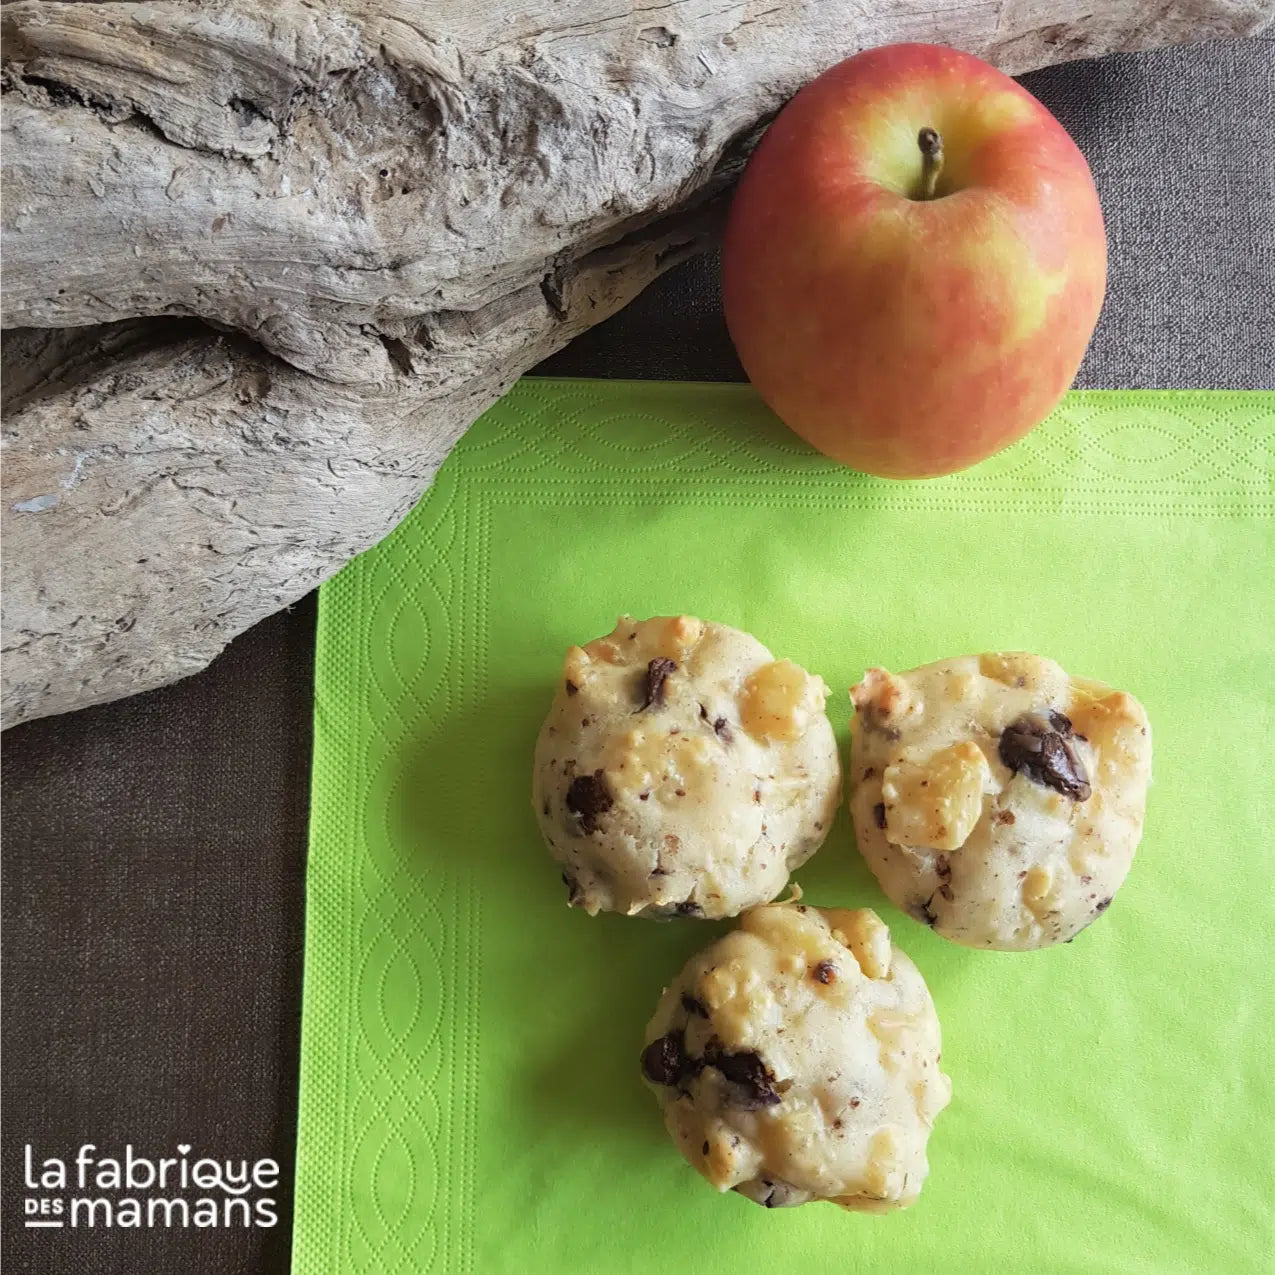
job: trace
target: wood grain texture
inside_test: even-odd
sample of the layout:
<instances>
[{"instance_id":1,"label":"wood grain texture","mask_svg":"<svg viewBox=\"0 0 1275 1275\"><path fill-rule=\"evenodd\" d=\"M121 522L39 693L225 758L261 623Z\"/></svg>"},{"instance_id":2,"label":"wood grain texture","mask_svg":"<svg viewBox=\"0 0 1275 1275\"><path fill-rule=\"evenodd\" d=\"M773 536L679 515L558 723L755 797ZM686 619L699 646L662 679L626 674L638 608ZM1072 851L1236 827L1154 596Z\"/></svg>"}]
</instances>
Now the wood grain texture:
<instances>
[{"instance_id":1,"label":"wood grain texture","mask_svg":"<svg viewBox=\"0 0 1275 1275\"><path fill-rule=\"evenodd\" d=\"M916 38L957 44L1013 72L1076 57L1253 31L1272 20L1272 0L954 3L832 0L786 5L682 0L641 7L610 0L535 5L379 0L316 5L298 0L71 4L26 0L4 6L3 324L16 332L5 342L4 607L3 715L5 724L141 691L203 667L235 633L300 596L394 526L420 494L462 430L524 370L624 304L663 270L709 244L723 193L767 120L796 88L833 62L869 45Z\"/></svg>"}]
</instances>

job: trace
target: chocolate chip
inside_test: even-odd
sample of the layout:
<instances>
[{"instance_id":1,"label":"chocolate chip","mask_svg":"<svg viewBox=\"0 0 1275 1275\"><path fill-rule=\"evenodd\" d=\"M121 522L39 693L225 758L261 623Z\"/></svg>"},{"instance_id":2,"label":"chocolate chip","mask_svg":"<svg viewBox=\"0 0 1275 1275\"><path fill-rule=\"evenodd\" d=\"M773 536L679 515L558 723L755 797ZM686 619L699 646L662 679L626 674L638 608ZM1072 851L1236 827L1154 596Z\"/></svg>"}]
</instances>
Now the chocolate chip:
<instances>
[{"instance_id":1,"label":"chocolate chip","mask_svg":"<svg viewBox=\"0 0 1275 1275\"><path fill-rule=\"evenodd\" d=\"M1012 825L1016 822L1016 818L1013 812L1008 810L1000 810L995 817L997 822L1006 825Z\"/></svg>"},{"instance_id":2,"label":"chocolate chip","mask_svg":"<svg viewBox=\"0 0 1275 1275\"><path fill-rule=\"evenodd\" d=\"M685 797L686 793L685 789L680 788L676 790L675 795L680 798Z\"/></svg>"},{"instance_id":3,"label":"chocolate chip","mask_svg":"<svg viewBox=\"0 0 1275 1275\"><path fill-rule=\"evenodd\" d=\"M837 974L835 965L829 960L824 960L817 963L811 971L812 977L822 984L829 985L836 981Z\"/></svg>"},{"instance_id":4,"label":"chocolate chip","mask_svg":"<svg viewBox=\"0 0 1275 1275\"><path fill-rule=\"evenodd\" d=\"M703 910L700 904L690 899L677 903L675 910L677 914L681 916L697 916L702 915Z\"/></svg>"},{"instance_id":5,"label":"chocolate chip","mask_svg":"<svg viewBox=\"0 0 1275 1275\"><path fill-rule=\"evenodd\" d=\"M588 836L597 830L599 818L612 808L613 800L606 786L603 770L599 769L591 775L584 775L574 778L568 788L565 800L566 808L579 818L581 831Z\"/></svg>"},{"instance_id":6,"label":"chocolate chip","mask_svg":"<svg viewBox=\"0 0 1275 1275\"><path fill-rule=\"evenodd\" d=\"M728 722L724 717L719 717L713 723L713 730L724 743L729 743L732 738L732 732Z\"/></svg>"},{"instance_id":7,"label":"chocolate chip","mask_svg":"<svg viewBox=\"0 0 1275 1275\"><path fill-rule=\"evenodd\" d=\"M723 1050L717 1040L713 1039L707 1045L702 1066L715 1068L732 1087L730 1104L745 1110L752 1110L777 1104L782 1100L775 1088L775 1076L755 1051L730 1052Z\"/></svg>"},{"instance_id":8,"label":"chocolate chip","mask_svg":"<svg viewBox=\"0 0 1275 1275\"><path fill-rule=\"evenodd\" d=\"M706 707L701 703L699 706L699 715L702 720L708 720L708 713Z\"/></svg>"},{"instance_id":9,"label":"chocolate chip","mask_svg":"<svg viewBox=\"0 0 1275 1275\"><path fill-rule=\"evenodd\" d=\"M641 1069L645 1077L655 1084L672 1087L682 1078L689 1061L685 1053L683 1032L675 1029L647 1045L641 1055Z\"/></svg>"},{"instance_id":10,"label":"chocolate chip","mask_svg":"<svg viewBox=\"0 0 1275 1275\"><path fill-rule=\"evenodd\" d=\"M565 689L568 696L573 696L577 694L579 689L577 685L568 678L565 682Z\"/></svg>"},{"instance_id":11,"label":"chocolate chip","mask_svg":"<svg viewBox=\"0 0 1275 1275\"><path fill-rule=\"evenodd\" d=\"M1065 714L1049 709L1048 714L1036 713L1024 714L1006 728L999 741L999 755L1002 762L1014 773L1024 770L1033 781L1078 801L1087 800L1091 793L1091 786L1083 764L1076 752L1072 736L1072 724Z\"/></svg>"},{"instance_id":12,"label":"chocolate chip","mask_svg":"<svg viewBox=\"0 0 1275 1275\"><path fill-rule=\"evenodd\" d=\"M931 895L931 899L908 907L907 911L913 916L928 926L932 927L936 924L937 916L929 909L929 903L933 900Z\"/></svg>"},{"instance_id":13,"label":"chocolate chip","mask_svg":"<svg viewBox=\"0 0 1275 1275\"><path fill-rule=\"evenodd\" d=\"M650 792L651 791L647 790L639 793L639 800L643 801L647 801L650 796Z\"/></svg>"},{"instance_id":14,"label":"chocolate chip","mask_svg":"<svg viewBox=\"0 0 1275 1275\"><path fill-rule=\"evenodd\" d=\"M710 1148L709 1142L703 1141L701 1151L703 1156L708 1156Z\"/></svg>"},{"instance_id":15,"label":"chocolate chip","mask_svg":"<svg viewBox=\"0 0 1275 1275\"><path fill-rule=\"evenodd\" d=\"M865 780L872 778L875 774L875 768L869 767L863 771L862 779Z\"/></svg>"},{"instance_id":16,"label":"chocolate chip","mask_svg":"<svg viewBox=\"0 0 1275 1275\"><path fill-rule=\"evenodd\" d=\"M873 818L878 829L883 830L886 828L886 814L884 802L877 802L873 808Z\"/></svg>"},{"instance_id":17,"label":"chocolate chip","mask_svg":"<svg viewBox=\"0 0 1275 1275\"><path fill-rule=\"evenodd\" d=\"M1095 905L1095 912L1100 913L1106 910L1112 902L1112 898L1109 896L1102 899Z\"/></svg>"},{"instance_id":18,"label":"chocolate chip","mask_svg":"<svg viewBox=\"0 0 1275 1275\"><path fill-rule=\"evenodd\" d=\"M940 880L945 882L949 880L951 876L951 866L949 857L943 853L938 853L935 858L935 871Z\"/></svg>"},{"instance_id":19,"label":"chocolate chip","mask_svg":"<svg viewBox=\"0 0 1275 1275\"><path fill-rule=\"evenodd\" d=\"M649 661L644 679L643 699L638 711L644 711L650 707L663 707L665 696L665 684L667 679L677 668L677 664L671 659L659 657Z\"/></svg>"},{"instance_id":20,"label":"chocolate chip","mask_svg":"<svg viewBox=\"0 0 1275 1275\"><path fill-rule=\"evenodd\" d=\"M681 997L681 1006L688 1014L707 1019L709 1016L707 1007L695 997L684 993Z\"/></svg>"},{"instance_id":21,"label":"chocolate chip","mask_svg":"<svg viewBox=\"0 0 1275 1275\"><path fill-rule=\"evenodd\" d=\"M857 1097L852 1097L849 1101L849 1106L853 1109L857 1109L861 1104L861 1099Z\"/></svg>"}]
</instances>

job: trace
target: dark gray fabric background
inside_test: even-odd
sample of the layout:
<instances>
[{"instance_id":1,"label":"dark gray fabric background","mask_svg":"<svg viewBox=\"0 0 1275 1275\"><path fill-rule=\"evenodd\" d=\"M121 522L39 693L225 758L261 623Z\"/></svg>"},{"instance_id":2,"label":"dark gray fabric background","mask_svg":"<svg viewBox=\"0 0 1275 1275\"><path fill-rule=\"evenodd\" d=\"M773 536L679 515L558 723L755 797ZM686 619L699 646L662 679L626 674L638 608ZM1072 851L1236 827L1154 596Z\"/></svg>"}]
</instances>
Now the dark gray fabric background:
<instances>
[{"instance_id":1,"label":"dark gray fabric background","mask_svg":"<svg viewBox=\"0 0 1275 1275\"><path fill-rule=\"evenodd\" d=\"M0 1160L5 1268L13 1275L282 1272L288 1265L290 1186L274 1231L28 1231L22 1227L22 1145L66 1157L83 1141L158 1157L181 1141L226 1158L276 1156L290 1185L295 1127L314 602L309 599L240 638L208 671L183 683L124 702L19 727L3 737L3 1154ZM1078 383L1083 386L1275 388L1275 43L1259 40L1111 59L1038 72L1025 81L1071 131L1091 162L1109 219L1111 271L1107 305ZM714 262L702 260L667 276L618 317L587 334L539 370L557 375L737 380L740 374L720 318Z\"/></svg>"}]
</instances>

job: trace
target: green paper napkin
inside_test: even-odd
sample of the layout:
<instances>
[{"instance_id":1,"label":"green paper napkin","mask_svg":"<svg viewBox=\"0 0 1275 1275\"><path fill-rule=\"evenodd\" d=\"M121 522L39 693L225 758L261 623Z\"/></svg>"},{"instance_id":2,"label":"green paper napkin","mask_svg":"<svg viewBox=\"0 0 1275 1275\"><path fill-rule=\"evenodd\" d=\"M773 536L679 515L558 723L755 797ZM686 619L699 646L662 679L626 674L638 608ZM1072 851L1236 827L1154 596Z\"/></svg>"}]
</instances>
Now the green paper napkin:
<instances>
[{"instance_id":1,"label":"green paper napkin","mask_svg":"<svg viewBox=\"0 0 1275 1275\"><path fill-rule=\"evenodd\" d=\"M430 1272L926 1272L1227 1273L1270 1270L1275 1092L1273 1009L1275 628L1275 393L1076 393L1028 440L961 476L910 485L866 478L835 467L796 442L743 386L524 380L471 430L406 523L321 590L294 1250L297 1275ZM829 710L844 745L850 684L873 662L897 669L983 648L1030 649L1139 695L1155 726L1155 773L1145 837L1130 878L1103 919L1068 946L1028 955L971 952L946 943L887 904L859 859L844 811L820 854L797 876L812 903L875 906L926 976L939 1009L954 1097L930 1140L931 1176L915 1209L880 1219L816 1205L775 1214L711 1189L675 1154L636 1068L644 1024L666 980L723 926L650 923L572 913L529 810L531 750L567 645L608 631L618 615L685 611L743 627L836 687Z\"/></svg>"}]
</instances>

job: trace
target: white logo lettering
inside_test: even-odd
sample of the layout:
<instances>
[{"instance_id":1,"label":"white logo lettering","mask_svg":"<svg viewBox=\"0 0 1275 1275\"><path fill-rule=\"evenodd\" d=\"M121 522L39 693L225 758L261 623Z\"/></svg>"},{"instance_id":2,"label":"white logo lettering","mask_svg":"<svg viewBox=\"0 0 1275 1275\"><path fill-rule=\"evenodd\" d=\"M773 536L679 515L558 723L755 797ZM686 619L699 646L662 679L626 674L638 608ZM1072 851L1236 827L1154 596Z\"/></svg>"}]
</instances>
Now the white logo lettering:
<instances>
[{"instance_id":1,"label":"white logo lettering","mask_svg":"<svg viewBox=\"0 0 1275 1275\"><path fill-rule=\"evenodd\" d=\"M255 1161L199 1156L192 1160L193 1144L176 1144L176 1155L153 1158L138 1154L132 1143L125 1144L122 1157L99 1153L97 1144L85 1142L69 1158L40 1157L32 1144L25 1144L23 1159L23 1211L25 1227L92 1229L97 1228L271 1228L278 1224L277 1202L270 1193L279 1185L280 1167L271 1157Z\"/></svg>"}]
</instances>

